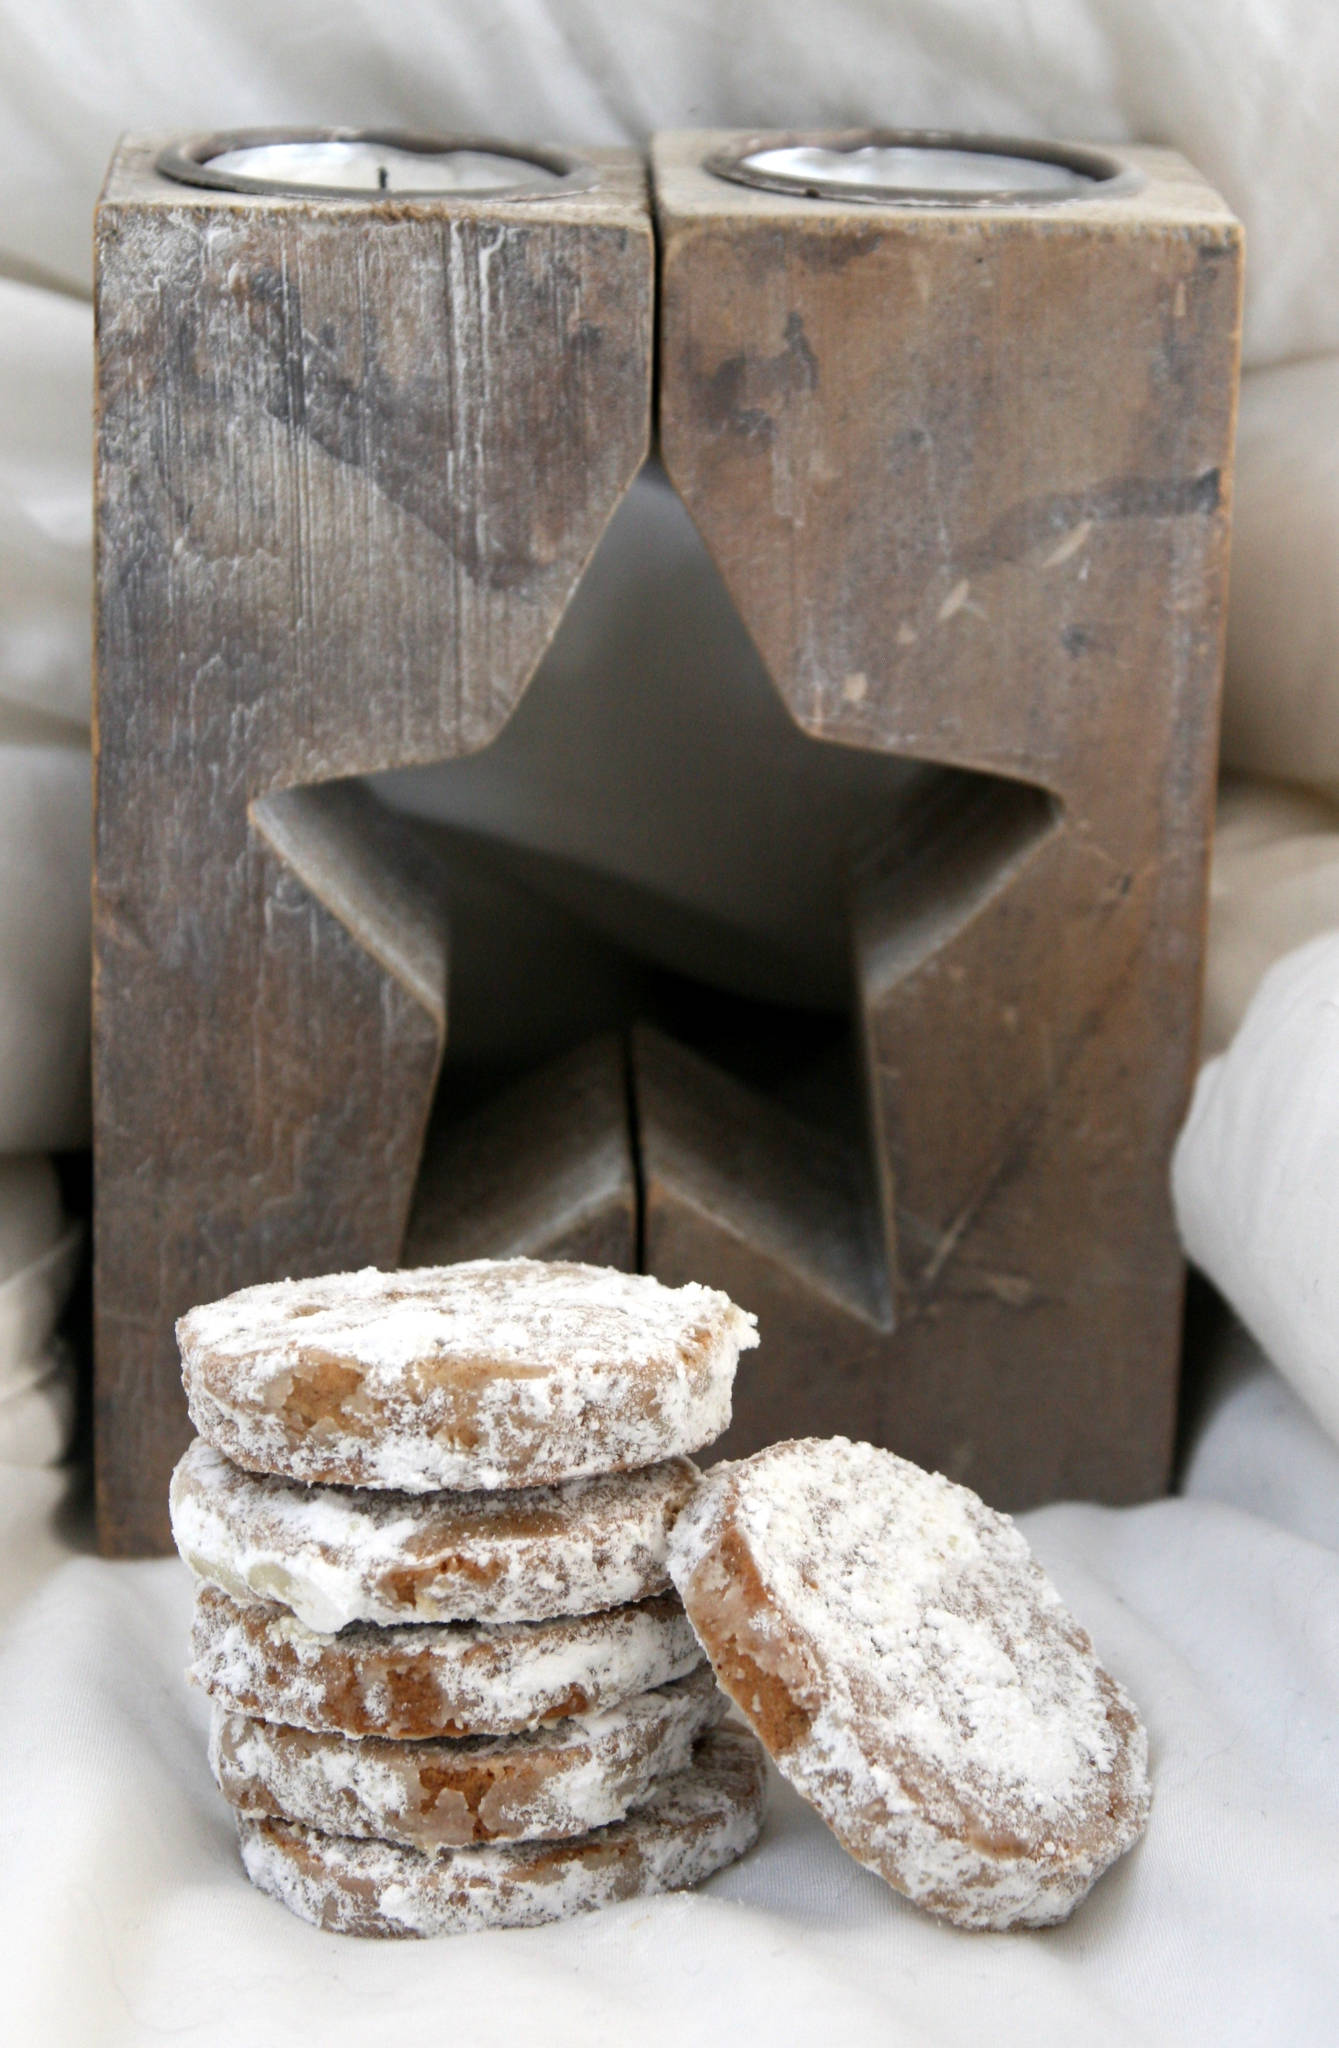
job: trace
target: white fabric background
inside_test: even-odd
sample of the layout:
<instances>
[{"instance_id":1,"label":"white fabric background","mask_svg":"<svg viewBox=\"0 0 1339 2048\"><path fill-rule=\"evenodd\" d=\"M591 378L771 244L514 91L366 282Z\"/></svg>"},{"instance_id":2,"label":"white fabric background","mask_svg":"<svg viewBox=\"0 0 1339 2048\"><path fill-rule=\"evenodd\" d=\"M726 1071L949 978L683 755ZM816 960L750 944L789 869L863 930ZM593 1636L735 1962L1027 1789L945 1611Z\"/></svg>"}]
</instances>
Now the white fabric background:
<instances>
[{"instance_id":1,"label":"white fabric background","mask_svg":"<svg viewBox=\"0 0 1339 2048\"><path fill-rule=\"evenodd\" d=\"M1265 968L1339 922L1339 577L1339 13L1323 0L747 0L385 0L212 0L207 3L0 0L0 1462L55 1454L69 1397L51 1332L73 1249L45 1154L86 1136L89 213L119 130L275 121L382 122L580 142L641 141L653 126L888 121L1171 142L1221 186L1248 225L1248 294L1225 743L1230 768L1212 903L1206 1049L1233 1051L1206 1072L1177 1171L1187 1239L1319 1413L1335 1416L1333 1159L1339 1156L1338 939L1283 961L1240 1037L1232 1037ZM961 1937L922 1920L849 1862L792 1798L778 1796L761 1850L702 1895L619 1909L576 1926L411 1948L344 1943L303 1928L246 1886L203 1761L203 1709L181 1683L189 1586L181 1566L99 1564L59 1472L0 1470L0 2009L15 2040L51 2043L401 2041L429 2031L466 2042L669 2040L1330 2043L1339 2006L1339 1453L1241 1336L1229 1348L1178 1499L1123 1513L1063 1506L1028 1519L1038 1549L1150 1721L1158 1802L1147 1840L1064 1931L1025 1937ZM664 658L686 690L713 591L644 485L599 573L631 602L674 555L682 640ZM469 789L427 795L423 806L579 853L581 820L535 797L527 826L497 763ZM626 855L651 885L692 895L670 839L629 820ZM774 892L740 857L726 907L766 939ZM569 660L597 725L623 676ZM764 718L751 737L760 789L781 772ZM758 841L747 802L735 824L738 849ZM550 674L581 645L579 615Z\"/></svg>"},{"instance_id":2,"label":"white fabric background","mask_svg":"<svg viewBox=\"0 0 1339 2048\"><path fill-rule=\"evenodd\" d=\"M61 1210L53 1169L35 1153L87 1143L89 972L89 663L91 310L77 299L0 276L0 1463L40 1464L59 1457L70 1439L74 1392L70 1366L52 1335L73 1269L75 1245Z\"/></svg>"},{"instance_id":3,"label":"white fabric background","mask_svg":"<svg viewBox=\"0 0 1339 2048\"><path fill-rule=\"evenodd\" d=\"M1269 970L1227 1052L1203 1068L1174 1162L1173 1185L1182 1231L1190 1256L1211 1273L1330 1434L1339 1441L1339 1258L1339 941L1332 931L1288 954Z\"/></svg>"}]
</instances>

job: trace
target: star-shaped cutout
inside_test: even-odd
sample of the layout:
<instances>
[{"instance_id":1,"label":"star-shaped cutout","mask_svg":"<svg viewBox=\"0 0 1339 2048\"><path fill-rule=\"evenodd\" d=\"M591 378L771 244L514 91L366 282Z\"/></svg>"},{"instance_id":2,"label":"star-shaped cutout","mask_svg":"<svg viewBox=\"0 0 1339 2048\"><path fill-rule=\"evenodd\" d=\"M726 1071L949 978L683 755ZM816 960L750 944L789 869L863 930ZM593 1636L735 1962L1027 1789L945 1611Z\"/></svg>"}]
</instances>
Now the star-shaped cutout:
<instances>
[{"instance_id":1,"label":"star-shaped cutout","mask_svg":"<svg viewBox=\"0 0 1339 2048\"><path fill-rule=\"evenodd\" d=\"M810 737L790 718L680 500L652 467L620 508L527 692L500 737L477 756L376 779L380 799L417 819L444 870L452 967L445 1067L405 1253L412 1262L485 1255L581 1256L725 1282L731 1245L768 1269L767 1293L798 1296L806 1342L817 1325L837 1360L870 1362L891 1339L898 1316L885 1158L867 1081L865 995L852 939L856 902L869 899L899 819L915 813L979 815L967 793L983 791L999 813L1000 784ZM769 1363L785 1349L786 1302L773 1301L758 1370L747 1374L732 1449L787 1428L878 1429L876 1371L862 1394L840 1367L824 1384L768 1391ZM1005 847L987 832L978 853L986 869L1051 817L1044 796L1004 789ZM687 1208L697 1223L692 1254L673 1254L665 1220Z\"/></svg>"}]
</instances>

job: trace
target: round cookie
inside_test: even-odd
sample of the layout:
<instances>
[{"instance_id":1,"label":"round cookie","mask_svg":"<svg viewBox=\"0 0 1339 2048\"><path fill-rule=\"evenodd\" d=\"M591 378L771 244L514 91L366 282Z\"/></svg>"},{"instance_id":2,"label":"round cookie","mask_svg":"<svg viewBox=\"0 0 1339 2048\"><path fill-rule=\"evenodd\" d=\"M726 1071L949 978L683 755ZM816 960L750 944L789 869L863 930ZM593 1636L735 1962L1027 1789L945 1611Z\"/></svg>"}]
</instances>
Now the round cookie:
<instances>
[{"instance_id":1,"label":"round cookie","mask_svg":"<svg viewBox=\"0 0 1339 2048\"><path fill-rule=\"evenodd\" d=\"M782 1771L856 1857L917 1903L965 1928L1038 1927L1066 1918L1102 1871L1139 1838L1150 1806L1144 1730L1128 1697L1097 1663L1089 1637L1069 1615L1014 1525L969 1491L884 1451L838 1438L784 1443L709 1471L671 1536L670 1570L721 1684L751 1723Z\"/></svg>"},{"instance_id":2,"label":"round cookie","mask_svg":"<svg viewBox=\"0 0 1339 2048\"><path fill-rule=\"evenodd\" d=\"M753 1319L718 1292L695 1283L670 1289L652 1278L578 1264L511 1259L384 1273L376 1269L254 1286L191 1311L176 1324L189 1410L199 1433L241 1466L306 1481L411 1491L520 1488L644 1466L713 1441L729 1425L734 1371L740 1350L758 1342Z\"/></svg>"},{"instance_id":3,"label":"round cookie","mask_svg":"<svg viewBox=\"0 0 1339 2048\"><path fill-rule=\"evenodd\" d=\"M250 1880L306 1921L329 1930L369 1936L409 1937L538 1925L629 1899L696 1885L741 1856L756 1840L762 1821L765 1781L763 1755L752 1737L740 1729L718 1728L704 1737L689 1768L660 1781L644 1807L605 1829L557 1843L472 1846L430 1854L388 1843L327 1835L285 1821L237 1818L242 1860Z\"/></svg>"},{"instance_id":4,"label":"round cookie","mask_svg":"<svg viewBox=\"0 0 1339 2048\"><path fill-rule=\"evenodd\" d=\"M676 1594L666 1594L594 1614L494 1627L472 1623L398 1625L353 1624L337 1634L314 1633L285 1608L266 1603L239 1603L215 1586L197 1586L190 1677L219 1705L253 1717L315 1731L406 1739L512 1733L577 1714L596 1712L686 1675L702 1663L703 1654Z\"/></svg>"},{"instance_id":5,"label":"round cookie","mask_svg":"<svg viewBox=\"0 0 1339 2048\"><path fill-rule=\"evenodd\" d=\"M645 1802L658 1779L686 1768L696 1740L721 1717L726 1703L705 1666L687 1677L597 1714L572 1717L549 1728L499 1738L401 1741L311 1733L215 1709L211 1725L210 1764L223 1796L241 1813L288 1819L331 1834L382 1840L430 1851L473 1843L565 1838L606 1826Z\"/></svg>"},{"instance_id":6,"label":"round cookie","mask_svg":"<svg viewBox=\"0 0 1339 2048\"><path fill-rule=\"evenodd\" d=\"M666 1590L668 1532L698 1480L692 1461L676 1458L643 1470L506 1493L404 1494L318 1486L242 1471L198 1438L179 1461L170 1486L171 1523L179 1552L197 1575L241 1600L262 1599L289 1607L310 1629L330 1634L354 1622L526 1622L620 1606Z\"/></svg>"}]
</instances>

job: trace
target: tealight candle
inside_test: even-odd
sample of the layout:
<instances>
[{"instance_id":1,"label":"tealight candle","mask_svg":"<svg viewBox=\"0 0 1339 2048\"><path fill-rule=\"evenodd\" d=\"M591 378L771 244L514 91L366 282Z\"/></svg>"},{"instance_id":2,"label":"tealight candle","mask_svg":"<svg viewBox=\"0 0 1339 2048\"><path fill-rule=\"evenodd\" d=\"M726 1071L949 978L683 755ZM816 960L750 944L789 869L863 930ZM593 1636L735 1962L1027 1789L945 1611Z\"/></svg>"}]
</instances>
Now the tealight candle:
<instances>
[{"instance_id":1,"label":"tealight candle","mask_svg":"<svg viewBox=\"0 0 1339 2048\"><path fill-rule=\"evenodd\" d=\"M1111 188L1120 167L1094 151L929 133L914 135L873 132L858 137L790 141L712 159L708 167L719 176L796 196L899 204L1002 205L1069 199Z\"/></svg>"},{"instance_id":2,"label":"tealight candle","mask_svg":"<svg viewBox=\"0 0 1339 2048\"><path fill-rule=\"evenodd\" d=\"M186 182L239 192L291 193L338 198L377 195L490 197L540 194L572 183L577 160L546 150L524 151L486 140L420 138L386 131L254 131L220 135L171 148L158 160L161 172Z\"/></svg>"}]
</instances>

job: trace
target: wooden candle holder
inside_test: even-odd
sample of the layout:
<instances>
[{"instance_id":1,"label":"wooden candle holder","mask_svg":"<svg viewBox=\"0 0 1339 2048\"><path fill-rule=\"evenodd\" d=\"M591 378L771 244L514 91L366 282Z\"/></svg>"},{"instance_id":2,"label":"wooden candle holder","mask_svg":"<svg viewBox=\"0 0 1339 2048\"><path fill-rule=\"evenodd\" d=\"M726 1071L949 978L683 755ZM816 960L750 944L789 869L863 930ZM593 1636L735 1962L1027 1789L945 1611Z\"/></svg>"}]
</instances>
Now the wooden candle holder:
<instances>
[{"instance_id":1,"label":"wooden candle holder","mask_svg":"<svg viewBox=\"0 0 1339 2048\"><path fill-rule=\"evenodd\" d=\"M444 1038L447 968L442 922L414 840L347 778L484 747L511 713L613 509L645 458L650 422L653 244L642 163L625 152L592 153L547 195L337 198L215 191L172 181L155 167L168 138L136 139L117 150L98 212L98 579L95 856L96 1434L100 1540L116 1555L168 1547L167 1476L188 1435L172 1324L188 1305L263 1278L399 1260Z\"/></svg>"},{"instance_id":2,"label":"wooden candle holder","mask_svg":"<svg viewBox=\"0 0 1339 2048\"><path fill-rule=\"evenodd\" d=\"M805 1431L872 1437L1016 1507L1068 1493L1122 1502L1161 1491L1170 1467L1183 1273L1166 1189L1170 1148L1187 1099L1195 1048L1221 657L1241 289L1240 229L1222 202L1177 155L1144 147L1049 153L1094 178L1080 197L930 205L734 182L741 162L773 149L892 147L916 138L673 134L657 139L652 158L661 242L659 430L664 459L793 718L817 739L935 763L855 882L854 968L868 1082L871 1181L784 1119L765 1126L725 1078L660 1047L647 1057L640 1093L647 1267L664 1277L715 1280L758 1311L766 1343L740 1384L728 1449Z\"/></svg>"},{"instance_id":3,"label":"wooden candle holder","mask_svg":"<svg viewBox=\"0 0 1339 2048\"><path fill-rule=\"evenodd\" d=\"M193 189L158 173L160 138L123 144L99 208L98 745L95 902L96 1410L100 1540L117 1555L166 1547L166 1476L187 1435L171 1323L188 1304L279 1274L513 1252L584 1257L722 1284L759 1314L765 1342L741 1370L730 1450L809 1431L874 1437L1016 1506L1066 1491L1126 1500L1159 1490L1169 1458L1181 1276L1164 1183L1193 1058L1217 701L1240 284L1237 224L1189 168L1163 151L1117 150L1103 188L1063 203L928 207L770 192L722 177L749 137L664 136L654 150L662 242L660 427L665 460L795 721L815 738L920 763L853 872L854 1008L863 1041L868 1146L795 1117L655 1028L592 1040L423 1145L446 1033L448 937L440 887L419 835L351 778L481 749L506 723L649 439L653 244L641 165L624 153L593 153L544 196L338 198Z\"/></svg>"}]
</instances>

